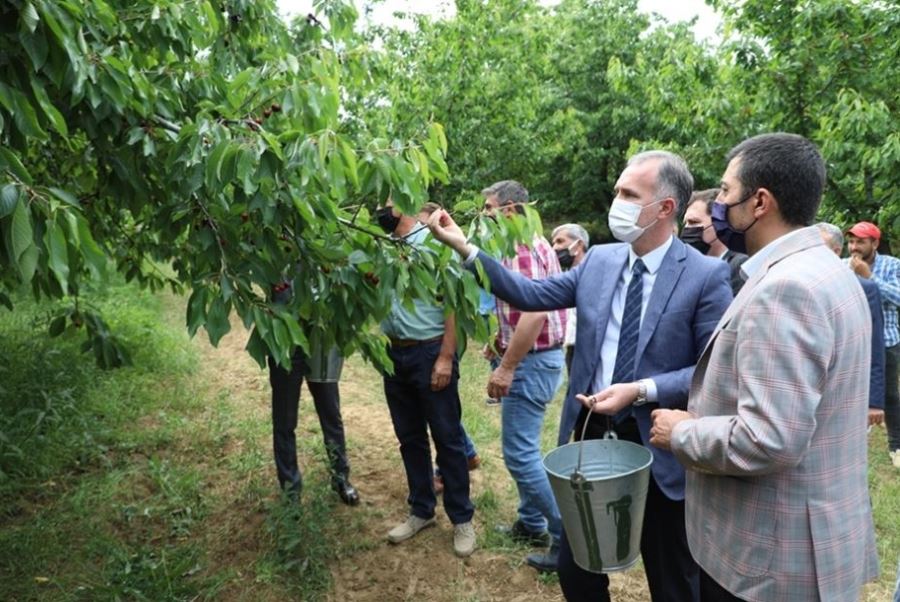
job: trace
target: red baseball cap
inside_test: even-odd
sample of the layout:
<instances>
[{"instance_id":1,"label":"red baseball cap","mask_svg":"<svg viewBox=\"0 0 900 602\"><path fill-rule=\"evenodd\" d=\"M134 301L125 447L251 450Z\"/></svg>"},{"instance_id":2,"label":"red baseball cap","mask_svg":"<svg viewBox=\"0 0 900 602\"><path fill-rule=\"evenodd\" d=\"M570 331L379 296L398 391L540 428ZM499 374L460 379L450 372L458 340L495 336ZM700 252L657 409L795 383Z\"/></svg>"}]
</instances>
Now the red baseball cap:
<instances>
[{"instance_id":1,"label":"red baseball cap","mask_svg":"<svg viewBox=\"0 0 900 602\"><path fill-rule=\"evenodd\" d=\"M876 240L880 240L881 232L879 228L873 223L864 221L856 224L851 228L847 230L846 234L851 234L860 238L871 238Z\"/></svg>"}]
</instances>

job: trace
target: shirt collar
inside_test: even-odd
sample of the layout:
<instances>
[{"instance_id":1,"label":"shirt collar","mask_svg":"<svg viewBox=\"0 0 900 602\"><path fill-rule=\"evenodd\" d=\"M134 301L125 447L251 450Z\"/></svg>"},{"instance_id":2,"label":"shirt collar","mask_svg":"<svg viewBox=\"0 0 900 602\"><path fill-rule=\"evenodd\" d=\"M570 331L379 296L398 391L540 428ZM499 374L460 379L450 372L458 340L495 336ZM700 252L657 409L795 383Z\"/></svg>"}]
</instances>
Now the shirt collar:
<instances>
[{"instance_id":1,"label":"shirt collar","mask_svg":"<svg viewBox=\"0 0 900 602\"><path fill-rule=\"evenodd\" d=\"M747 259L741 266L741 271L748 280L751 277L760 269L764 266L768 258L777 246L803 230L803 228L799 228L783 235L771 241L761 249Z\"/></svg>"},{"instance_id":2,"label":"shirt collar","mask_svg":"<svg viewBox=\"0 0 900 602\"><path fill-rule=\"evenodd\" d=\"M640 257L649 273L654 274L660 269L663 259L674 241L671 235L662 245ZM629 259L628 263L629 271L633 269L634 264L638 257L632 248L629 245Z\"/></svg>"}]
</instances>

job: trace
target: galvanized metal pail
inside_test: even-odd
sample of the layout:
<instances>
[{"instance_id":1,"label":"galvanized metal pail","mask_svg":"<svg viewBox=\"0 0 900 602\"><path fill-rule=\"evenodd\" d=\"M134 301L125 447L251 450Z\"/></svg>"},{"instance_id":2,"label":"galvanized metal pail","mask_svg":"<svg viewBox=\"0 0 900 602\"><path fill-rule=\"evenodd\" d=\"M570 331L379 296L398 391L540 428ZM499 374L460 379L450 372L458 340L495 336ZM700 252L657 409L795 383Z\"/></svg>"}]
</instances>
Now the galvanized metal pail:
<instances>
[{"instance_id":1,"label":"galvanized metal pail","mask_svg":"<svg viewBox=\"0 0 900 602\"><path fill-rule=\"evenodd\" d=\"M309 382L338 382L342 371L343 359L339 349L335 346L329 348L325 347L316 348L312 349L310 354L306 361L307 365L306 377Z\"/></svg>"},{"instance_id":2,"label":"galvanized metal pail","mask_svg":"<svg viewBox=\"0 0 900 602\"><path fill-rule=\"evenodd\" d=\"M557 448L546 455L543 462L560 511L567 537L576 565L590 572L605 573L625 570L633 565L639 557L642 526L652 460L652 453L643 446L614 438L604 438L572 443Z\"/></svg>"}]
</instances>

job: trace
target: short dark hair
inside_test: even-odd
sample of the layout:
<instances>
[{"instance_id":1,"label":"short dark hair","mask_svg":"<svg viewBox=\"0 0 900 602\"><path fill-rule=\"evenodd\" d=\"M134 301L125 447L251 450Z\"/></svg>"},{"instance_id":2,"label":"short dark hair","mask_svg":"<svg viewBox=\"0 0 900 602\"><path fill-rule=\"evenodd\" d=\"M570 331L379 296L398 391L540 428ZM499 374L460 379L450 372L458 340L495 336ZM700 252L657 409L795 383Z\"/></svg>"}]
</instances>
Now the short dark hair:
<instances>
[{"instance_id":1,"label":"short dark hair","mask_svg":"<svg viewBox=\"0 0 900 602\"><path fill-rule=\"evenodd\" d=\"M712 214L712 205L718 197L720 190L719 188L714 188L698 191L694 191L691 196L685 208L686 209L698 202L702 202L705 204L707 216Z\"/></svg>"},{"instance_id":2,"label":"short dark hair","mask_svg":"<svg viewBox=\"0 0 900 602\"><path fill-rule=\"evenodd\" d=\"M814 221L821 199L826 177L825 163L818 149L814 143L800 135L785 133L774 133L755 136L740 143L728 153L727 160L740 159L737 176L745 195L764 187L771 192L777 201L782 219L789 225L810 226Z\"/></svg>"},{"instance_id":3,"label":"short dark hair","mask_svg":"<svg viewBox=\"0 0 900 602\"><path fill-rule=\"evenodd\" d=\"M500 206L516 203L528 203L529 199L529 194L527 189L520 183L514 180L503 180L495 183L481 191L482 195L487 198L495 195Z\"/></svg>"}]
</instances>

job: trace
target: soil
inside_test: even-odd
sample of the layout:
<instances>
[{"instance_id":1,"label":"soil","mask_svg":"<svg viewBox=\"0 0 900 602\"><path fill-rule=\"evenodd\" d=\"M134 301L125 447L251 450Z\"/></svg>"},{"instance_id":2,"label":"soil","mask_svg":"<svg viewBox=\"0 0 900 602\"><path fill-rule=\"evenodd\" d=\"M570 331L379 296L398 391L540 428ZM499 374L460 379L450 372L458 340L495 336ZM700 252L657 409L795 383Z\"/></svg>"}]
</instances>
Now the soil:
<instances>
[{"instance_id":1,"label":"soil","mask_svg":"<svg viewBox=\"0 0 900 602\"><path fill-rule=\"evenodd\" d=\"M337 504L334 510L356 525L351 541L337 543L344 550L331 567L333 586L330 601L377 602L400 600L448 601L550 601L563 599L555 579L540 579L534 570L522 563L522 549L480 549L471 557L461 561L452 553L452 527L439 506L437 525L396 547L384 539L388 530L405 519L407 487L397 443L377 375L371 367L357 360L346 364L341 382L342 410L346 430L353 483L361 493L362 503L354 509ZM235 320L232 331L213 349L201 330L194 341L202 357L199 378L230 405L239 422L242 418L268 419L269 405L267 372L260 370L244 349L248 333ZM217 595L217 599L234 600L284 599L274 591L253 585L254 564L263 552L264 505L246 503L227 506L228 514L244 514L244 520L223 520L219 529L206 535L210 557L220 570L223 562L250 583L228 583ZM612 575L612 599L627 602L650 600L642 571L633 569L627 573ZM472 472L472 495L475 499L484 489L484 479L508 479L498 450L481 448L479 453L493 455L490 471L484 469ZM318 434L318 426L304 387L299 430ZM225 449L236 452L251 444L267 452L271 444L267 435L258 441L245 441L240 433L234 432ZM237 485L220 484L215 494L229 497ZM476 531L493 527L479 524L476 511Z\"/></svg>"}]
</instances>

